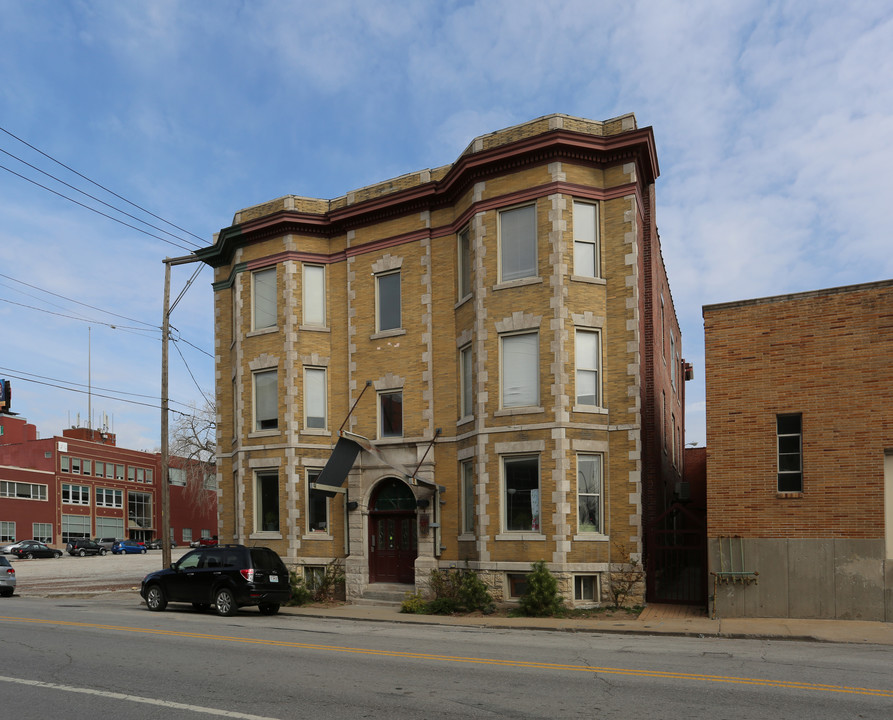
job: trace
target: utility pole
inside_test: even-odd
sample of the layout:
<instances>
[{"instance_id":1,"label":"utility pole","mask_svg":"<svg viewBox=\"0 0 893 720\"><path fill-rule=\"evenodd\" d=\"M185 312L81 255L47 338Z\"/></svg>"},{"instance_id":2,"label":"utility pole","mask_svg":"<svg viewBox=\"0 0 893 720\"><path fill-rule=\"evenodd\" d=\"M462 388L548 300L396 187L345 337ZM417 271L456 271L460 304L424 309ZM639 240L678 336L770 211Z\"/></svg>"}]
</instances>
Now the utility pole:
<instances>
[{"instance_id":1,"label":"utility pole","mask_svg":"<svg viewBox=\"0 0 893 720\"><path fill-rule=\"evenodd\" d=\"M169 396L168 387L169 365L168 359L170 326L170 314L173 309L170 305L170 284L171 266L199 262L199 258L190 255L176 258L164 258L165 275L163 304L161 380L161 483L162 507L161 511L162 567L166 569L171 563L170 512L170 494L168 473L169 459ZM197 275L201 267L194 274L174 303L176 305Z\"/></svg>"}]
</instances>

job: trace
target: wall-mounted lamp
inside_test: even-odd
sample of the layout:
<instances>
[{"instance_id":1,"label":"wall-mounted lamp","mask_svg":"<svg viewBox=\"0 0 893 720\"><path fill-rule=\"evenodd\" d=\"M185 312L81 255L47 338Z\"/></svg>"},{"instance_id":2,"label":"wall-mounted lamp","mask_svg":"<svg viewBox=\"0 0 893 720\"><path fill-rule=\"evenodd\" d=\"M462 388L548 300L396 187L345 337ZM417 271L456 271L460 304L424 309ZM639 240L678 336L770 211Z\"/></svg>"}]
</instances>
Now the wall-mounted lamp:
<instances>
[{"instance_id":1,"label":"wall-mounted lamp","mask_svg":"<svg viewBox=\"0 0 893 720\"><path fill-rule=\"evenodd\" d=\"M423 509L428 507L430 503L429 499L425 498L422 498L417 500L416 504L418 508Z\"/></svg>"},{"instance_id":2,"label":"wall-mounted lamp","mask_svg":"<svg viewBox=\"0 0 893 720\"><path fill-rule=\"evenodd\" d=\"M358 502L354 501L349 501L347 504L347 509L348 511L352 511L356 510L359 506Z\"/></svg>"}]
</instances>

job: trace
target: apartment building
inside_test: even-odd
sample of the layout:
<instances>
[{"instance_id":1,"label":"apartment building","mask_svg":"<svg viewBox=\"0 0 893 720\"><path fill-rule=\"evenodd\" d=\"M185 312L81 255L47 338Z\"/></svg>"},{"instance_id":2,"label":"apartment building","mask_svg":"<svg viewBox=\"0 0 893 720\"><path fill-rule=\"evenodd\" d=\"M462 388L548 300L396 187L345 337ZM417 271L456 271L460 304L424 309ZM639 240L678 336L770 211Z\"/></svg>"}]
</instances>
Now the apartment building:
<instances>
[{"instance_id":1,"label":"apartment building","mask_svg":"<svg viewBox=\"0 0 893 720\"><path fill-rule=\"evenodd\" d=\"M684 430L684 367L679 330L656 230L654 182L659 174L653 134L628 115L602 122L556 114L476 138L453 164L403 175L329 200L288 195L241 211L197 256L214 268L220 540L268 545L309 574L336 560L344 563L348 599L358 598L379 582L423 588L433 568L466 567L478 572L501 601L520 597L532 562L545 559L569 601L596 604L609 594L612 571L641 569L646 556L642 524L659 515L681 480ZM338 440L341 444L341 487L318 482Z\"/></svg>"},{"instance_id":2,"label":"apartment building","mask_svg":"<svg viewBox=\"0 0 893 720\"><path fill-rule=\"evenodd\" d=\"M159 537L161 532L161 510L160 454L117 447L115 433L102 430L77 427L65 429L61 436L39 438L36 427L20 417L0 413L0 543L33 538L62 547L72 539L99 537L145 540ZM172 457L169 470L171 497L171 539L177 544L188 543L195 538L217 534L217 495L211 471L199 471L199 475L207 475L207 481L189 482L188 461Z\"/></svg>"},{"instance_id":3,"label":"apartment building","mask_svg":"<svg viewBox=\"0 0 893 720\"><path fill-rule=\"evenodd\" d=\"M704 307L706 362L708 540L717 615L893 620L893 415L890 392L893 382L893 280Z\"/></svg>"}]
</instances>

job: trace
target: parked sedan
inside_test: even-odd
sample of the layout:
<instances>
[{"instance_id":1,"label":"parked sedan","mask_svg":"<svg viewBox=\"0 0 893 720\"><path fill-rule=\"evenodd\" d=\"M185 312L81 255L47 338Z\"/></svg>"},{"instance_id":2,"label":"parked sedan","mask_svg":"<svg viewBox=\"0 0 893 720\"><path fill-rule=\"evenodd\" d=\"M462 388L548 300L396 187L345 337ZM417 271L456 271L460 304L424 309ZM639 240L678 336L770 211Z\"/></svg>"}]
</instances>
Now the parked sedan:
<instances>
[{"instance_id":1,"label":"parked sedan","mask_svg":"<svg viewBox=\"0 0 893 720\"><path fill-rule=\"evenodd\" d=\"M159 537L154 539L150 540L145 543L147 549L163 549L163 542ZM175 542L171 541L169 546L172 548L176 548L177 546Z\"/></svg>"},{"instance_id":2,"label":"parked sedan","mask_svg":"<svg viewBox=\"0 0 893 720\"><path fill-rule=\"evenodd\" d=\"M133 540L120 540L115 542L112 548L113 554L135 554L146 553L147 551L145 544L141 542Z\"/></svg>"},{"instance_id":3,"label":"parked sedan","mask_svg":"<svg viewBox=\"0 0 893 720\"><path fill-rule=\"evenodd\" d=\"M19 558L24 558L28 559L37 558L58 558L62 556L62 551L48 547L46 544L32 540L21 542L21 544L13 550L13 554Z\"/></svg>"},{"instance_id":4,"label":"parked sedan","mask_svg":"<svg viewBox=\"0 0 893 720\"><path fill-rule=\"evenodd\" d=\"M10 562L6 557L0 556L0 595L8 597L13 595L16 587L16 578L15 571Z\"/></svg>"}]
</instances>

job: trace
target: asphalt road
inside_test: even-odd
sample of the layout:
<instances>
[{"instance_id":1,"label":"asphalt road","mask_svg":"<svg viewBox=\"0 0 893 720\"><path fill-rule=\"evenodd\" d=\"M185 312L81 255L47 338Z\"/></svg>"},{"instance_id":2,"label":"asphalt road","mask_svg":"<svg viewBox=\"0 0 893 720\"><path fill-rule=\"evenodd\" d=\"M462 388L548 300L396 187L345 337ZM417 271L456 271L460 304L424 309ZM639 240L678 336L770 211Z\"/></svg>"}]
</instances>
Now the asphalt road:
<instances>
[{"instance_id":1,"label":"asphalt road","mask_svg":"<svg viewBox=\"0 0 893 720\"><path fill-rule=\"evenodd\" d=\"M889 719L893 713L893 648L879 646L619 635L409 625L309 618L294 615L264 616L249 608L228 619L173 605L163 613L150 613L131 592L79 598L19 596L0 600L0 690L5 718L64 717L69 720L109 717L180 719L214 716L248 718L602 718L786 718L818 720L846 717Z\"/></svg>"}]
</instances>

